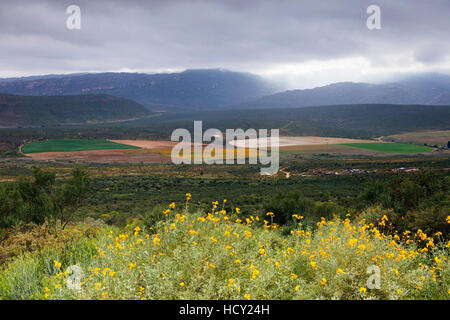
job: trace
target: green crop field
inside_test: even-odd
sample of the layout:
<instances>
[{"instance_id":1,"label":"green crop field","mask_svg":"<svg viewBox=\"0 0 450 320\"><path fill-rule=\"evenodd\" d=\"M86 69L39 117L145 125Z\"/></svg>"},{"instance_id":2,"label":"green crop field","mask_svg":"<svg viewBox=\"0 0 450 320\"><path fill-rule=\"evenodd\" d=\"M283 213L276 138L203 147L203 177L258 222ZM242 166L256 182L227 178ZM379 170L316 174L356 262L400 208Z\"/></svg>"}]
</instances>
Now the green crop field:
<instances>
[{"instance_id":1,"label":"green crop field","mask_svg":"<svg viewBox=\"0 0 450 320\"><path fill-rule=\"evenodd\" d=\"M341 145L357 148L370 150L387 153L403 154L410 153L416 153L429 152L433 150L432 148L425 146L415 145L411 144L395 143L351 143L347 144L343 144Z\"/></svg>"},{"instance_id":2,"label":"green crop field","mask_svg":"<svg viewBox=\"0 0 450 320\"><path fill-rule=\"evenodd\" d=\"M65 139L61 140L50 140L35 142L26 145L22 148L22 152L25 154L47 152L66 152L77 151L100 150L123 149L140 149L139 147L123 144L113 142L106 140L76 140Z\"/></svg>"}]
</instances>

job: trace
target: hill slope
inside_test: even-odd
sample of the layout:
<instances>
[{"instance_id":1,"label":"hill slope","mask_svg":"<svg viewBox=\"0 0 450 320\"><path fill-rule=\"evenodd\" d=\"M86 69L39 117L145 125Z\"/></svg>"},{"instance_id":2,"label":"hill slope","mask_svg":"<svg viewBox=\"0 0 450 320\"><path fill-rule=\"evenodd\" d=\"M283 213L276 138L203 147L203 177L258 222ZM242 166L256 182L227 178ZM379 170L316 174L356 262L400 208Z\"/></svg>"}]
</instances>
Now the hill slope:
<instances>
[{"instance_id":1,"label":"hill slope","mask_svg":"<svg viewBox=\"0 0 450 320\"><path fill-rule=\"evenodd\" d=\"M0 81L0 92L24 95L59 95L92 94L103 93L134 100L153 110L186 110L210 108L218 108L241 103L276 92L267 82L252 74L217 70L190 70L179 73L161 74L117 73L106 73L62 76L62 77L41 78L10 81Z\"/></svg>"},{"instance_id":2,"label":"hill slope","mask_svg":"<svg viewBox=\"0 0 450 320\"><path fill-rule=\"evenodd\" d=\"M203 129L216 128L223 130L230 128L268 128L280 128L280 134L287 135L319 135L342 137L367 138L409 131L436 129L450 129L450 106L402 105L372 104L364 104L360 105L344 105L313 107L233 110L225 110L194 112L173 114L169 113L161 115L160 117L141 121L142 123L151 124L151 129L170 134L171 130L178 128L185 128L192 129L194 120L203 120Z\"/></svg>"},{"instance_id":3,"label":"hill slope","mask_svg":"<svg viewBox=\"0 0 450 320\"><path fill-rule=\"evenodd\" d=\"M44 96L40 97L32 96L23 96L4 94L0 94L0 126L35 126L64 124L85 123L90 123L116 121L146 117L152 113L144 107L133 101L102 94L103 95L83 95L61 96Z\"/></svg>"},{"instance_id":4,"label":"hill slope","mask_svg":"<svg viewBox=\"0 0 450 320\"><path fill-rule=\"evenodd\" d=\"M383 84L375 84L344 82L331 84L326 86L302 90L292 90L278 93L260 98L250 102L234 106L234 108L293 108L298 107L349 104L411 104L434 105L450 105L450 77L445 75L433 74L429 75L422 75L408 78L402 81Z\"/></svg>"}]
</instances>

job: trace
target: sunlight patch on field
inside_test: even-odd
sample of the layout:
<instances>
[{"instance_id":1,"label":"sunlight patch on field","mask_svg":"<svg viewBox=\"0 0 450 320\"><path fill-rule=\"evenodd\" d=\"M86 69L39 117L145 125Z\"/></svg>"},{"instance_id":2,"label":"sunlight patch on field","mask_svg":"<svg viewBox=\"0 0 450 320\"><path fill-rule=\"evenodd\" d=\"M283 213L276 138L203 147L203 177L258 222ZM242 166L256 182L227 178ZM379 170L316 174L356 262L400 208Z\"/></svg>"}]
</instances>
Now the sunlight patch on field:
<instances>
[{"instance_id":1,"label":"sunlight patch on field","mask_svg":"<svg viewBox=\"0 0 450 320\"><path fill-rule=\"evenodd\" d=\"M372 143L377 142L370 140L354 139L342 138L322 137L308 136L303 137L279 137L279 147L299 146L314 145L330 145L352 143ZM230 143L233 145L241 148L246 147L257 146L259 142L266 145L267 143L267 138L263 138L259 139L255 138L253 139L247 139L237 140Z\"/></svg>"}]
</instances>

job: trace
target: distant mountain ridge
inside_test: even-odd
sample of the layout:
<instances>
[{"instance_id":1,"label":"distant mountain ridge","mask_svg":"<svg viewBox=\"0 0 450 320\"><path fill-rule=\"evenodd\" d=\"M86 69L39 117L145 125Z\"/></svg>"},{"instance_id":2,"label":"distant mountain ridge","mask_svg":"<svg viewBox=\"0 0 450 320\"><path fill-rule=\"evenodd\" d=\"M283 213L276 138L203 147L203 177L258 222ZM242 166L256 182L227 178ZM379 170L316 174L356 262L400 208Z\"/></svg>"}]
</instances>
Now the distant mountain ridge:
<instances>
[{"instance_id":1,"label":"distant mountain ridge","mask_svg":"<svg viewBox=\"0 0 450 320\"><path fill-rule=\"evenodd\" d=\"M295 108L302 107L353 104L450 105L450 76L439 74L421 74L404 78L395 82L380 84L341 82L311 89L283 91L279 92L280 88L258 76L248 73L235 72L218 69L205 69L201 70L188 70L177 73L146 74L140 73L98 73L36 76L17 78L0 79L0 93L23 95L45 96L96 94L107 94L135 101L154 111L165 111L184 112L203 110L253 109L272 108Z\"/></svg>"},{"instance_id":2,"label":"distant mountain ridge","mask_svg":"<svg viewBox=\"0 0 450 320\"><path fill-rule=\"evenodd\" d=\"M84 75L88 73L72 73L70 74L56 74L40 75L28 76L18 77L0 78L0 83L3 82L26 81L30 81L42 79L50 79L61 78L69 76L75 76Z\"/></svg>"},{"instance_id":3,"label":"distant mountain ridge","mask_svg":"<svg viewBox=\"0 0 450 320\"><path fill-rule=\"evenodd\" d=\"M0 126L10 127L17 126L48 126L68 124L80 124L125 121L123 120L143 118L153 114L143 106L133 101L104 94L92 95L45 96L22 96L7 94L0 94Z\"/></svg>"},{"instance_id":4,"label":"distant mountain ridge","mask_svg":"<svg viewBox=\"0 0 450 320\"><path fill-rule=\"evenodd\" d=\"M350 82L341 82L311 89L286 91L259 98L249 102L240 104L233 106L234 109L261 108L293 108L315 106L337 105L344 104L393 104L410 105L414 104L427 105L450 105L450 76L435 74L427 74L407 78L401 81L383 84L356 83Z\"/></svg>"},{"instance_id":5,"label":"distant mountain ridge","mask_svg":"<svg viewBox=\"0 0 450 320\"><path fill-rule=\"evenodd\" d=\"M134 73L103 73L44 77L31 79L21 79L10 81L0 80L0 92L12 94L42 96L90 94L108 94L133 100L153 110L178 111L187 111L193 109L211 109L222 108L248 101L279 91L265 80L253 74L214 69L206 69L204 70L189 70L178 73L150 74Z\"/></svg>"}]
</instances>

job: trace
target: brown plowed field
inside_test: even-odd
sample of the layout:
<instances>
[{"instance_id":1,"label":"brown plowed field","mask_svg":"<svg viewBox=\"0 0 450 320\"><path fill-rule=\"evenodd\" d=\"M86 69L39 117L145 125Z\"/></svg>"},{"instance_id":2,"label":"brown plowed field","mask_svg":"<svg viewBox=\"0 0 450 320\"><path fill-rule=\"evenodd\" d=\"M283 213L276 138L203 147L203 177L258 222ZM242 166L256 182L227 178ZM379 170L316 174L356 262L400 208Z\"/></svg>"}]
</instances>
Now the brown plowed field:
<instances>
[{"instance_id":1,"label":"brown plowed field","mask_svg":"<svg viewBox=\"0 0 450 320\"><path fill-rule=\"evenodd\" d=\"M134 150L95 150L87 151L65 152L51 152L28 154L28 156L36 160L72 161L77 162L113 163L161 163L170 161L170 158L147 149L136 149Z\"/></svg>"},{"instance_id":2,"label":"brown plowed field","mask_svg":"<svg viewBox=\"0 0 450 320\"><path fill-rule=\"evenodd\" d=\"M109 140L118 143L130 145L142 148L143 149L115 150L95 150L85 151L63 152L48 152L27 154L26 156L36 160L51 161L67 161L82 162L105 163L163 163L171 161L170 154L172 147L178 144L179 142L168 141L164 140Z\"/></svg>"}]
</instances>

